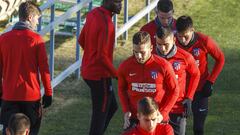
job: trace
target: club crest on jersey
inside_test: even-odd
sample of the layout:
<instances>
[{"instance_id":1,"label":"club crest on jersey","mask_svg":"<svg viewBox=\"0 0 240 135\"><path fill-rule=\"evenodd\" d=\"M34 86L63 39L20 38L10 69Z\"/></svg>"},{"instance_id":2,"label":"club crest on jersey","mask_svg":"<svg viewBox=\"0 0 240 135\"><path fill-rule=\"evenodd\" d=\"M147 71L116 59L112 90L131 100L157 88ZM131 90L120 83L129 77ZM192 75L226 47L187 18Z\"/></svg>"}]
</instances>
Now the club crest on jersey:
<instances>
[{"instance_id":1,"label":"club crest on jersey","mask_svg":"<svg viewBox=\"0 0 240 135\"><path fill-rule=\"evenodd\" d=\"M151 76L153 79L157 79L158 75L156 71L151 71Z\"/></svg>"},{"instance_id":2,"label":"club crest on jersey","mask_svg":"<svg viewBox=\"0 0 240 135\"><path fill-rule=\"evenodd\" d=\"M176 71L180 70L180 66L181 68L180 63L181 62L175 61L177 62L173 62L173 66L174 70L178 70Z\"/></svg>"},{"instance_id":3,"label":"club crest on jersey","mask_svg":"<svg viewBox=\"0 0 240 135\"><path fill-rule=\"evenodd\" d=\"M193 55L198 57L200 54L200 49L198 48L194 48L193 51Z\"/></svg>"}]
</instances>

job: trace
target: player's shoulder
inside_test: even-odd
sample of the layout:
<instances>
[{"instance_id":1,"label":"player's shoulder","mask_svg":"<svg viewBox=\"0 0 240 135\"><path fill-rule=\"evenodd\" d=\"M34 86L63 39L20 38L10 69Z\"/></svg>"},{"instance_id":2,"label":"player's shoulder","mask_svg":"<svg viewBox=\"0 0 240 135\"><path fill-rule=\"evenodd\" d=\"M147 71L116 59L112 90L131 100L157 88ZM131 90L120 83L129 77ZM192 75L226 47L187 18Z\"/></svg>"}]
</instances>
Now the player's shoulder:
<instances>
[{"instance_id":1,"label":"player's shoulder","mask_svg":"<svg viewBox=\"0 0 240 135\"><path fill-rule=\"evenodd\" d=\"M155 21L153 20L148 23L142 26L141 31L146 31L155 27L156 27Z\"/></svg>"},{"instance_id":2,"label":"player's shoulder","mask_svg":"<svg viewBox=\"0 0 240 135\"><path fill-rule=\"evenodd\" d=\"M165 124L159 123L156 128L157 132L166 133L167 135L172 134L173 135L173 129L171 125L169 124Z\"/></svg>"},{"instance_id":3,"label":"player's shoulder","mask_svg":"<svg viewBox=\"0 0 240 135\"><path fill-rule=\"evenodd\" d=\"M130 67L128 66L133 64L135 60L134 56L131 56L129 57L120 63L119 69L120 68L124 68L128 67Z\"/></svg>"},{"instance_id":4,"label":"player's shoulder","mask_svg":"<svg viewBox=\"0 0 240 135\"><path fill-rule=\"evenodd\" d=\"M200 32L196 32L196 37L197 35L198 40L202 40L206 41L209 37L209 36Z\"/></svg>"},{"instance_id":5,"label":"player's shoulder","mask_svg":"<svg viewBox=\"0 0 240 135\"><path fill-rule=\"evenodd\" d=\"M182 56L182 57L187 58L192 56L192 54L191 54L185 50L179 47L177 47L177 53Z\"/></svg>"},{"instance_id":6,"label":"player's shoulder","mask_svg":"<svg viewBox=\"0 0 240 135\"><path fill-rule=\"evenodd\" d=\"M153 54L152 59L158 64L164 66L168 65L169 63L167 60L155 54Z\"/></svg>"}]
</instances>

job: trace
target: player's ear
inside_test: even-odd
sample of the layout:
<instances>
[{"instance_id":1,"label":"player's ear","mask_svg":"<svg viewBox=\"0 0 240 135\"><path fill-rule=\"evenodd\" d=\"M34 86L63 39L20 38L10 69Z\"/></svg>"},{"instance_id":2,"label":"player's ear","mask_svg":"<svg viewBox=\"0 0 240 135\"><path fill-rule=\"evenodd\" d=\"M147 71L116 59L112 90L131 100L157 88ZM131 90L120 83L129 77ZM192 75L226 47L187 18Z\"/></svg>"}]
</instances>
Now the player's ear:
<instances>
[{"instance_id":1,"label":"player's ear","mask_svg":"<svg viewBox=\"0 0 240 135\"><path fill-rule=\"evenodd\" d=\"M137 115L138 121L140 119L140 115L142 114L137 113Z\"/></svg>"}]
</instances>

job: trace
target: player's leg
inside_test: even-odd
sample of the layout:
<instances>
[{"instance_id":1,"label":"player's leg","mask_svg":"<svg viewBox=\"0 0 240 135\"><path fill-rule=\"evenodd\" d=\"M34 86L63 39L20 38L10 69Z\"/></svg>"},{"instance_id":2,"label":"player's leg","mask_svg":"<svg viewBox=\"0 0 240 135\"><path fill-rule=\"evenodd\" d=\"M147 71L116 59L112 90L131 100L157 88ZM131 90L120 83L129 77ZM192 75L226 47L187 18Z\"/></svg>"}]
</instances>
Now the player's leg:
<instances>
[{"instance_id":1,"label":"player's leg","mask_svg":"<svg viewBox=\"0 0 240 135\"><path fill-rule=\"evenodd\" d=\"M105 125L108 113L108 108L107 104L108 104L109 91L106 86L107 86L106 83L107 83L106 79L101 79L103 80L85 80L85 81L90 88L91 90L92 109L91 127L90 128L89 135L103 135L105 127Z\"/></svg>"},{"instance_id":2,"label":"player's leg","mask_svg":"<svg viewBox=\"0 0 240 135\"><path fill-rule=\"evenodd\" d=\"M208 112L208 99L209 98L203 97L198 93L196 93L194 98L192 106L193 116L193 127L194 135L203 135L204 133L204 125Z\"/></svg>"},{"instance_id":3,"label":"player's leg","mask_svg":"<svg viewBox=\"0 0 240 135\"><path fill-rule=\"evenodd\" d=\"M117 111L118 107L116 99L113 88L112 83L112 82L111 78L107 78L107 83L106 83L108 90L109 88L108 92L109 92L107 108L108 112L105 124L104 131L106 130L111 119L115 113Z\"/></svg>"},{"instance_id":4,"label":"player's leg","mask_svg":"<svg viewBox=\"0 0 240 135\"><path fill-rule=\"evenodd\" d=\"M1 110L0 121L3 126L3 128L2 135L6 135L6 127L7 129L9 119L11 116L12 115L19 112L20 110L19 111L19 106L17 102L11 101L2 101L1 108Z\"/></svg>"},{"instance_id":5,"label":"player's leg","mask_svg":"<svg viewBox=\"0 0 240 135\"><path fill-rule=\"evenodd\" d=\"M40 101L35 101L37 102L25 102L21 103L21 108L20 108L22 113L23 113L29 117L31 123L30 130L30 135L37 135L39 131L41 123L42 115L42 109Z\"/></svg>"},{"instance_id":6,"label":"player's leg","mask_svg":"<svg viewBox=\"0 0 240 135\"><path fill-rule=\"evenodd\" d=\"M185 135L186 123L186 118L181 115L183 114L175 114L171 113L170 115L169 113L170 119L169 124L173 127L174 131L174 134L177 135Z\"/></svg>"}]
</instances>

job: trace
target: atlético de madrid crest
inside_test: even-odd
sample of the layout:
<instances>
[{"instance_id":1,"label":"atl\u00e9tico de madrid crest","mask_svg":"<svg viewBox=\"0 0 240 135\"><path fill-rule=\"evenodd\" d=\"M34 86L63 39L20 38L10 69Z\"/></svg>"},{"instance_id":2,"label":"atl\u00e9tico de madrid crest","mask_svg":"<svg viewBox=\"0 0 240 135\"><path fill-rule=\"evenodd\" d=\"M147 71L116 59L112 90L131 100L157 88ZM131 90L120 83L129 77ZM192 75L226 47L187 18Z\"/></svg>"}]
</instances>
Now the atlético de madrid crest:
<instances>
[{"instance_id":1,"label":"atl\u00e9tico de madrid crest","mask_svg":"<svg viewBox=\"0 0 240 135\"><path fill-rule=\"evenodd\" d=\"M178 70L176 71L180 70L181 66L180 67L180 62L176 61L174 63L173 61L173 66L174 70Z\"/></svg>"},{"instance_id":2,"label":"atl\u00e9tico de madrid crest","mask_svg":"<svg viewBox=\"0 0 240 135\"><path fill-rule=\"evenodd\" d=\"M193 55L195 56L199 56L200 54L200 49L198 48L193 48Z\"/></svg>"},{"instance_id":3,"label":"atl\u00e9tico de madrid crest","mask_svg":"<svg viewBox=\"0 0 240 135\"><path fill-rule=\"evenodd\" d=\"M158 75L157 71L151 71L151 78L156 79L157 79Z\"/></svg>"}]
</instances>

